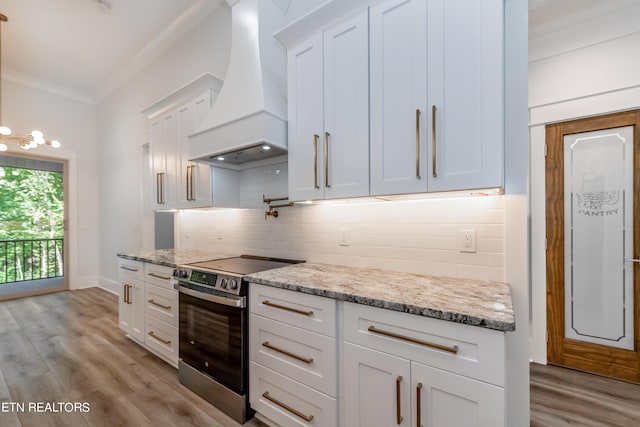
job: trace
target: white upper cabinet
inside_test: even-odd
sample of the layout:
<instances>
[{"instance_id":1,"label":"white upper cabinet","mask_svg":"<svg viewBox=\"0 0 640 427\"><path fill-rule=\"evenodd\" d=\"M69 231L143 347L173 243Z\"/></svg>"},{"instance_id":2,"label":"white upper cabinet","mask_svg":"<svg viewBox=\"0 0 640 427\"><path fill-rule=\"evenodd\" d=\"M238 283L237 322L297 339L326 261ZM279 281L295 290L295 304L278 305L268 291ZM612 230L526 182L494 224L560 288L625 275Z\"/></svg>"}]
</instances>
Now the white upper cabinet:
<instances>
[{"instance_id":1,"label":"white upper cabinet","mask_svg":"<svg viewBox=\"0 0 640 427\"><path fill-rule=\"evenodd\" d=\"M371 192L376 195L496 187L503 186L503 0L389 0L371 8L371 70Z\"/></svg>"},{"instance_id":2,"label":"white upper cabinet","mask_svg":"<svg viewBox=\"0 0 640 427\"><path fill-rule=\"evenodd\" d=\"M179 182L177 191L179 195L177 208L194 208L212 206L211 167L203 163L189 162L189 143L188 136L194 133L207 112L211 107L211 92L207 90L199 96L177 109L178 129L177 141L178 147Z\"/></svg>"},{"instance_id":3,"label":"white upper cabinet","mask_svg":"<svg viewBox=\"0 0 640 427\"><path fill-rule=\"evenodd\" d=\"M427 192L427 138L425 126L427 122L426 112L427 104L427 30L426 25L427 11L426 0L391 0L370 8L370 78L371 150L371 191L372 195Z\"/></svg>"},{"instance_id":4,"label":"white upper cabinet","mask_svg":"<svg viewBox=\"0 0 640 427\"><path fill-rule=\"evenodd\" d=\"M368 15L365 11L314 36L290 50L288 54L289 114L289 200L303 200L365 196L369 194L369 124L368 111L369 99L368 68Z\"/></svg>"},{"instance_id":5,"label":"white upper cabinet","mask_svg":"<svg viewBox=\"0 0 640 427\"><path fill-rule=\"evenodd\" d=\"M290 50L288 54L288 114L289 200L309 200L323 198L324 194L323 189L320 185L323 180L323 168L318 165L322 157L323 103L323 71L322 34L318 34L307 41Z\"/></svg>"},{"instance_id":6,"label":"white upper cabinet","mask_svg":"<svg viewBox=\"0 0 640 427\"><path fill-rule=\"evenodd\" d=\"M291 201L503 187L504 151L503 0L335 0L326 2L316 10L292 23L275 35L288 46L289 112L289 192ZM336 24L342 15L353 17Z\"/></svg>"},{"instance_id":7,"label":"white upper cabinet","mask_svg":"<svg viewBox=\"0 0 640 427\"><path fill-rule=\"evenodd\" d=\"M430 141L429 145L430 167L428 191L437 191L495 187L503 187L503 118L503 0L428 0L428 10L428 115L430 126L428 134Z\"/></svg>"},{"instance_id":8,"label":"white upper cabinet","mask_svg":"<svg viewBox=\"0 0 640 427\"><path fill-rule=\"evenodd\" d=\"M176 193L177 165L175 147L175 142L177 138L177 125L176 112L172 111L153 119L150 124L150 141L152 165L153 177L153 209L168 209L175 208L176 202Z\"/></svg>"}]
</instances>

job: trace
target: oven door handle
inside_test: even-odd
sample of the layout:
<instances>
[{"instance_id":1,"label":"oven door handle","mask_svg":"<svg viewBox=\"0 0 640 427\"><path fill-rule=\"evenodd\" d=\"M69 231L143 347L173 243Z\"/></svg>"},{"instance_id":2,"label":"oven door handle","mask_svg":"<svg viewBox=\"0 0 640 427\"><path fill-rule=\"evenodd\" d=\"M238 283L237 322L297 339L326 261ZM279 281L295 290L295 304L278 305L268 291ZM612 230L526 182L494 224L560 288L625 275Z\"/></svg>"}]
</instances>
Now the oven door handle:
<instances>
[{"instance_id":1,"label":"oven door handle","mask_svg":"<svg viewBox=\"0 0 640 427\"><path fill-rule=\"evenodd\" d=\"M240 297L232 298L220 296L199 292L180 285L175 283L174 287L178 292L211 302L221 304L227 306L240 308L244 308L246 305L246 300L244 297Z\"/></svg>"}]
</instances>

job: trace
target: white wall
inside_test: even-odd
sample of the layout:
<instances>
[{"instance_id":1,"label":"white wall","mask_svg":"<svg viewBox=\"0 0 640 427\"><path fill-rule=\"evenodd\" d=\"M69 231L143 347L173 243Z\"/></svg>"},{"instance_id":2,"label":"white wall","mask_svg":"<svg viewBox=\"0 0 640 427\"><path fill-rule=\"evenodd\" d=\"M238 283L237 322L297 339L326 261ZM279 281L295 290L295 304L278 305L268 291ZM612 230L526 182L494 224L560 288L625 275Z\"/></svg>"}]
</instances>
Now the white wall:
<instances>
[{"instance_id":1,"label":"white wall","mask_svg":"<svg viewBox=\"0 0 640 427\"><path fill-rule=\"evenodd\" d=\"M546 272L544 243L545 229L545 180L544 161L545 124L630 109L640 108L640 58L637 53L640 42L640 32L631 34L585 47L576 47L565 53L540 59L530 63L529 74L530 147L531 152L532 260L532 322L531 357L535 362L546 363Z\"/></svg>"},{"instance_id":2,"label":"white wall","mask_svg":"<svg viewBox=\"0 0 640 427\"><path fill-rule=\"evenodd\" d=\"M151 221L150 203L142 198L142 186L149 173L144 164L144 151L142 144L146 142L147 120L140 112L166 95L206 72L224 79L229 56L230 40L230 11L226 3L208 16L169 48L151 64L97 106L98 121L99 187L101 215L99 244L101 285L116 290L117 270L116 252L142 250L142 231L144 224Z\"/></svg>"},{"instance_id":3,"label":"white wall","mask_svg":"<svg viewBox=\"0 0 640 427\"><path fill-rule=\"evenodd\" d=\"M12 130L14 134L27 135L33 128L43 131L47 139L58 139L63 146L58 150L46 146L30 151L25 151L10 143L8 154L30 155L61 160L68 160L68 167L65 173L65 179L69 179L67 211L69 218L68 229L64 236L69 240L70 253L66 254L70 271L66 272L72 289L88 286L93 286L97 283L98 265L98 225L99 221L98 198L96 135L96 110L95 106L12 81L6 80L2 82L3 94L2 119Z\"/></svg>"}]
</instances>

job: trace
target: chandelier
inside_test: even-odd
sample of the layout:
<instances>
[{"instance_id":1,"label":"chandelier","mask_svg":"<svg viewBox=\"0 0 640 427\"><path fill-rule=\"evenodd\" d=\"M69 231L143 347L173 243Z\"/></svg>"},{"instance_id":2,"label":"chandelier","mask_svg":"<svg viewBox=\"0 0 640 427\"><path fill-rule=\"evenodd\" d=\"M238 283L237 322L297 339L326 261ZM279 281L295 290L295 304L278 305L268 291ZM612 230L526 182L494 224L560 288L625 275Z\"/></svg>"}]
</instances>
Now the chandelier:
<instances>
[{"instance_id":1,"label":"chandelier","mask_svg":"<svg viewBox=\"0 0 640 427\"><path fill-rule=\"evenodd\" d=\"M0 152L7 151L8 147L6 143L10 141L17 143L17 145L26 150L37 148L42 145L47 145L57 149L62 145L56 140L47 140L41 131L35 130L31 131L28 135L24 136L13 135L10 128L2 123L1 106L2 108L2 81L0 76ZM0 70L2 69L1 38L1 25L0 28ZM9 21L5 15L0 13L0 23Z\"/></svg>"}]
</instances>

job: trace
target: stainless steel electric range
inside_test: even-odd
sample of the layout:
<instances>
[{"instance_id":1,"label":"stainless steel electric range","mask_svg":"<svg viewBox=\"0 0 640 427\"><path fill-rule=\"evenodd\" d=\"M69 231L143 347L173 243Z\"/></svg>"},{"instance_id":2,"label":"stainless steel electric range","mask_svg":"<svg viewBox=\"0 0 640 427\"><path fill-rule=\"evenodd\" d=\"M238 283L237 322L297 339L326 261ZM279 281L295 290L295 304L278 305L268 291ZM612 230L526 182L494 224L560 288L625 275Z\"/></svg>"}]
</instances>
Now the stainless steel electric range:
<instances>
[{"instance_id":1,"label":"stainless steel electric range","mask_svg":"<svg viewBox=\"0 0 640 427\"><path fill-rule=\"evenodd\" d=\"M179 291L179 381L241 424L253 415L248 402L248 312L247 308L248 284L242 277L248 274L273 269L297 263L301 261L243 255L238 257L199 262L180 266L174 270L174 288Z\"/></svg>"}]
</instances>

